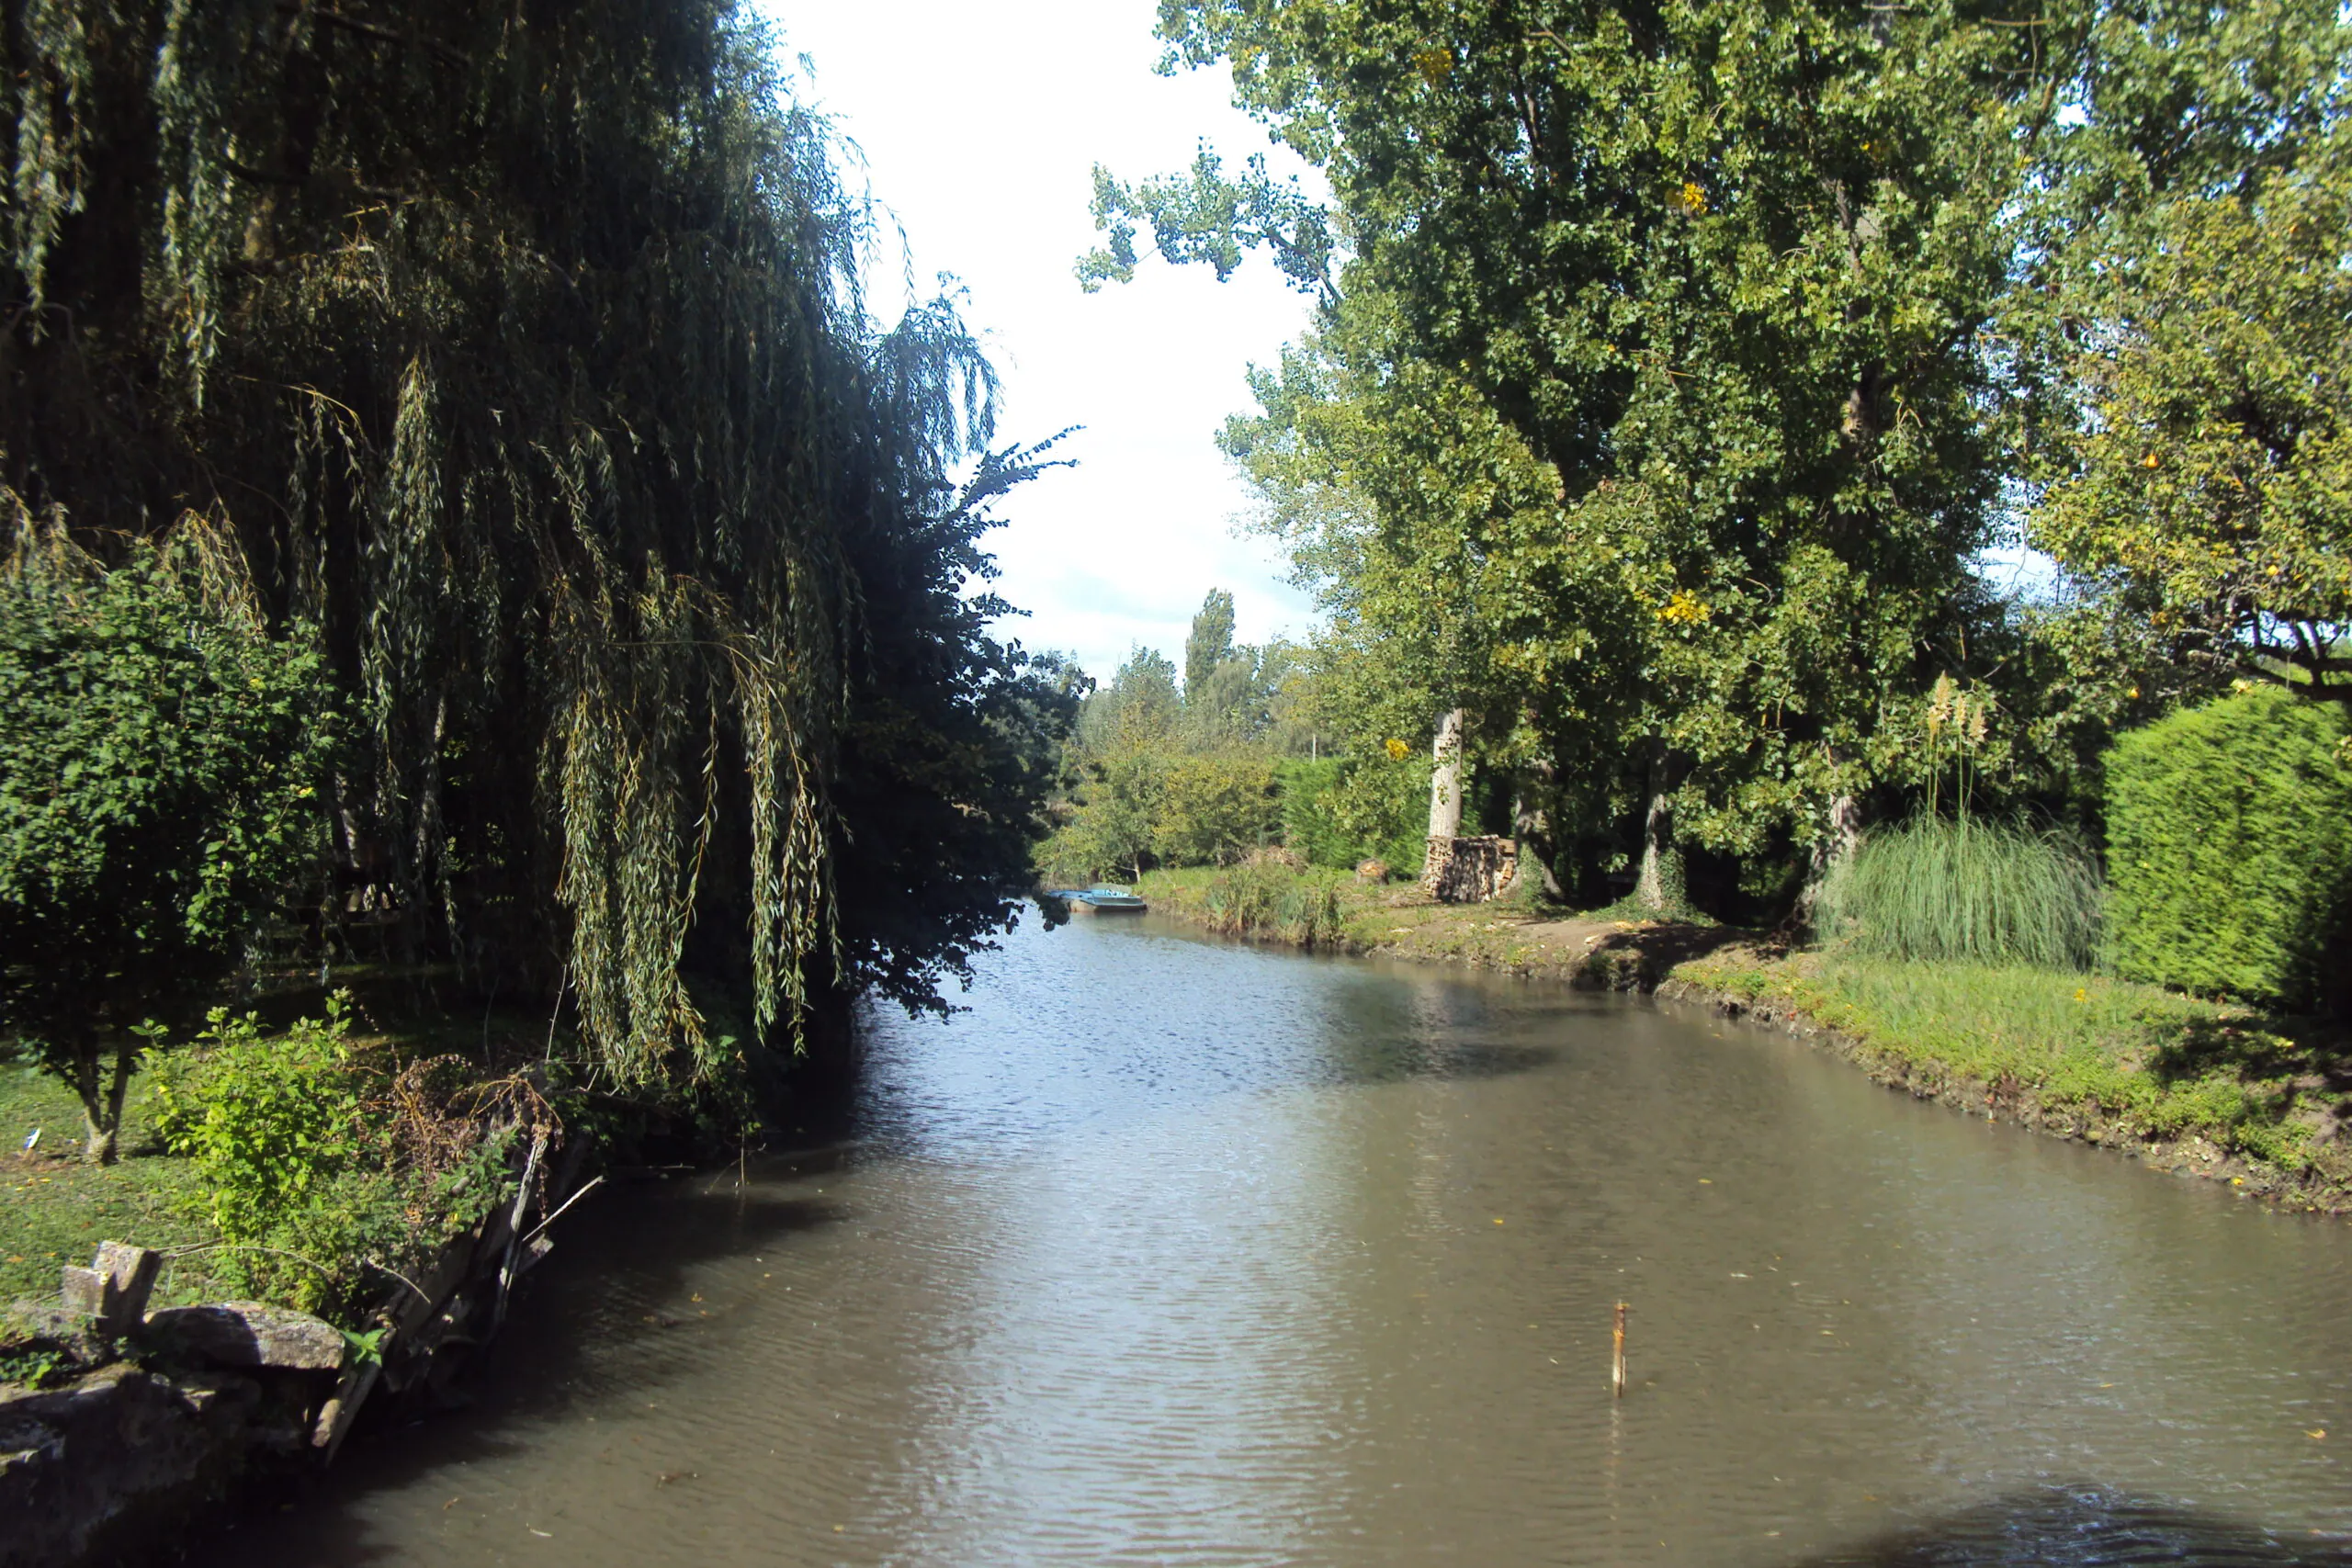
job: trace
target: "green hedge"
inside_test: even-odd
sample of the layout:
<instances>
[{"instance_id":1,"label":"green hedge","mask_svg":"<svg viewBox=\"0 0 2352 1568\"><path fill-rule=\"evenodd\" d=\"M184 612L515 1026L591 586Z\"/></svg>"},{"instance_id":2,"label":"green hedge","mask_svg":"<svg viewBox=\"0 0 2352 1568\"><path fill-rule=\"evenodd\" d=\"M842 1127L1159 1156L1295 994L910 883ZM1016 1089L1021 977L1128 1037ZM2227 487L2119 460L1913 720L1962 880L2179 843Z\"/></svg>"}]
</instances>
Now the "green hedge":
<instances>
[{"instance_id":1,"label":"green hedge","mask_svg":"<svg viewBox=\"0 0 2352 1568\"><path fill-rule=\"evenodd\" d=\"M2274 1006L2340 1005L2346 999L2347 913L2352 908L2352 728L2344 710L2275 688L2256 688L2181 713L2121 738L2107 757L2109 883L2109 953L2116 973L2205 995L2233 994Z\"/></svg>"},{"instance_id":2,"label":"green hedge","mask_svg":"<svg viewBox=\"0 0 2352 1568\"><path fill-rule=\"evenodd\" d=\"M1348 868L1374 856L1406 874L1418 874L1423 859L1430 760L1418 754L1402 759L1352 757L1284 760L1276 765L1283 842L1315 865Z\"/></svg>"}]
</instances>

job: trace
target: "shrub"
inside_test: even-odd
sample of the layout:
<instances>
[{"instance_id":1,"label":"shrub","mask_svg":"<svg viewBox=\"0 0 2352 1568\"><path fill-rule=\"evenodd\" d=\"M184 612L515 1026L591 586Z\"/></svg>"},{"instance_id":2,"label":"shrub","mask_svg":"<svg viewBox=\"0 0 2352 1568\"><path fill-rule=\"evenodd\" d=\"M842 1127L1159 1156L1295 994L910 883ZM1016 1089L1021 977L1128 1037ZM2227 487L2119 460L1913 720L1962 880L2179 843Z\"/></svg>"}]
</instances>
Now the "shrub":
<instances>
[{"instance_id":1,"label":"shrub","mask_svg":"<svg viewBox=\"0 0 2352 1568\"><path fill-rule=\"evenodd\" d=\"M1316 760L1295 758L1282 760L1275 767L1282 835L1285 846L1305 857L1311 865L1351 866L1363 857L1358 838L1340 825L1333 812L1331 798L1342 780L1346 762L1342 758L1328 757Z\"/></svg>"},{"instance_id":2,"label":"shrub","mask_svg":"<svg viewBox=\"0 0 2352 1568\"><path fill-rule=\"evenodd\" d=\"M1328 758L1314 761L1293 759L1279 764L1281 825L1285 843L1317 865L1351 869L1367 857L1418 870L1423 862L1430 762L1424 755L1409 754L1405 757Z\"/></svg>"},{"instance_id":3,"label":"shrub","mask_svg":"<svg viewBox=\"0 0 2352 1568\"><path fill-rule=\"evenodd\" d=\"M1139 877L1151 849L1166 788L1167 761L1154 751L1127 745L1090 761L1069 820L1035 849L1034 859L1046 880L1057 885L1084 886L1105 875Z\"/></svg>"},{"instance_id":4,"label":"shrub","mask_svg":"<svg viewBox=\"0 0 2352 1568\"><path fill-rule=\"evenodd\" d=\"M1176 757L1166 764L1151 840L1152 851L1163 864L1229 863L1265 843L1278 827L1272 760L1245 752Z\"/></svg>"},{"instance_id":5,"label":"shrub","mask_svg":"<svg viewBox=\"0 0 2352 1568\"><path fill-rule=\"evenodd\" d=\"M2120 738L2106 759L2110 908L2109 960L2120 974L2204 995L2229 993L2270 1005L2294 1007L2346 1001L2345 951L2352 884L2352 723L2342 709L2275 688L2256 688L2182 712Z\"/></svg>"},{"instance_id":6,"label":"shrub","mask_svg":"<svg viewBox=\"0 0 2352 1568\"><path fill-rule=\"evenodd\" d=\"M1860 953L1904 959L2029 964L2055 969L2087 968L2097 951L2102 894L2096 868L2081 848L2063 836L1987 819L1924 817L1871 833L1826 881L1819 906L1826 934Z\"/></svg>"},{"instance_id":7,"label":"shrub","mask_svg":"<svg viewBox=\"0 0 2352 1568\"><path fill-rule=\"evenodd\" d=\"M22 1035L83 1100L92 1159L110 1159L142 1010L165 995L204 987L227 971L323 839L316 787L330 762L333 724L323 662L300 641L275 641L222 581L222 547L196 528L185 528L165 551L141 546L111 572L66 540L61 528L37 526L18 513L11 558L0 569L0 1027ZM115 1056L111 1084L100 1082L108 1042Z\"/></svg>"},{"instance_id":8,"label":"shrub","mask_svg":"<svg viewBox=\"0 0 2352 1568\"><path fill-rule=\"evenodd\" d=\"M324 1020L300 1020L281 1038L263 1038L255 1018L213 1010L209 1026L185 1052L150 1054L153 1124L167 1148L193 1162L204 1189L203 1202L225 1246L212 1272L234 1289L353 1322L391 1269L406 1273L458 1231L480 1220L506 1192L505 1162L516 1118L513 1081L480 1085L450 1057L401 1066L386 1052L365 1052L349 1042L346 1000L331 998Z\"/></svg>"}]
</instances>

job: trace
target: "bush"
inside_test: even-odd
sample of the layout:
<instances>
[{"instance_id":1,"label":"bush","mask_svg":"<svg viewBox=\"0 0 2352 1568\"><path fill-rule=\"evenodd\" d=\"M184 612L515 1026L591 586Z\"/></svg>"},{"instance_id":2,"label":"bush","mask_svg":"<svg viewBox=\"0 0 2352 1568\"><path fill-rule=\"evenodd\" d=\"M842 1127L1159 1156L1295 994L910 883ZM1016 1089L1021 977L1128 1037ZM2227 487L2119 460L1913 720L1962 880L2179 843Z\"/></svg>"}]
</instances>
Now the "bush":
<instances>
[{"instance_id":1,"label":"bush","mask_svg":"<svg viewBox=\"0 0 2352 1568\"><path fill-rule=\"evenodd\" d=\"M220 1009L187 1051L149 1055L154 1126L168 1149L191 1160L204 1187L203 1202L224 1244L213 1273L232 1288L351 1323L381 1290L389 1270L409 1272L458 1231L478 1222L506 1192L505 1162L514 1126L513 1084L477 1085L453 1057L401 1066L349 1043L346 1000L330 998L324 1020L300 1020L283 1038L264 1039L253 1015L234 1019Z\"/></svg>"},{"instance_id":2,"label":"bush","mask_svg":"<svg viewBox=\"0 0 2352 1568\"><path fill-rule=\"evenodd\" d=\"M1230 863L1266 842L1278 828L1273 766L1270 759L1245 752L1173 757L1165 766L1150 848L1162 864Z\"/></svg>"},{"instance_id":3,"label":"bush","mask_svg":"<svg viewBox=\"0 0 2352 1568\"><path fill-rule=\"evenodd\" d=\"M2110 908L2109 956L2118 973L2202 995L2231 994L2273 1006L2343 1005L2352 992L2345 976L2348 908L2352 906L2352 726L2343 709L2275 688L2256 688L2179 714L2120 738L2106 759Z\"/></svg>"},{"instance_id":4,"label":"bush","mask_svg":"<svg viewBox=\"0 0 2352 1568\"><path fill-rule=\"evenodd\" d=\"M1430 763L1427 758L1415 753L1403 758L1328 758L1314 761L1294 759L1279 764L1280 814L1284 842L1317 865L1349 869L1369 857L1417 873L1423 863Z\"/></svg>"},{"instance_id":5,"label":"bush","mask_svg":"<svg viewBox=\"0 0 2352 1568\"><path fill-rule=\"evenodd\" d=\"M1362 858L1358 838L1340 825L1332 810L1332 798L1343 777L1347 761L1334 756L1315 760L1286 758L1275 765L1283 843L1312 864L1335 867L1351 866Z\"/></svg>"},{"instance_id":6,"label":"bush","mask_svg":"<svg viewBox=\"0 0 2352 1568\"><path fill-rule=\"evenodd\" d=\"M333 720L323 661L300 640L275 641L233 594L207 590L222 553L217 542L187 528L166 551L139 546L124 567L109 571L51 528L18 516L12 557L0 570L0 1028L21 1035L83 1100L93 1159L110 1160L138 1024L161 998L209 985L241 959L248 941L324 841L316 788L331 761ZM101 1082L107 1044L115 1055L111 1085Z\"/></svg>"},{"instance_id":7,"label":"bush","mask_svg":"<svg viewBox=\"0 0 2352 1568\"><path fill-rule=\"evenodd\" d=\"M2086 852L2065 837L1987 819L1922 817L1905 824L1871 832L1823 887L1820 909L1826 934L1860 953L1909 960L1954 960L1991 964L2021 964L2053 969L2087 968L2097 953L2102 899L2098 872Z\"/></svg>"}]
</instances>

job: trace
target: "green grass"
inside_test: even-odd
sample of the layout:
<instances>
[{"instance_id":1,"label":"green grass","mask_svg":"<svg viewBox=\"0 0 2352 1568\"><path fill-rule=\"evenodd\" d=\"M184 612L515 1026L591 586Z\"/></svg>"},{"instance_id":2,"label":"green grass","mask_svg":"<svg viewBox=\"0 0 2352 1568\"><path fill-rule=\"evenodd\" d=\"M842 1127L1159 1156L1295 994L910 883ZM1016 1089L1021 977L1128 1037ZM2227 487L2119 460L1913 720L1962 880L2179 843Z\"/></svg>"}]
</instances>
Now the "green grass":
<instances>
[{"instance_id":1,"label":"green grass","mask_svg":"<svg viewBox=\"0 0 2352 1568\"><path fill-rule=\"evenodd\" d=\"M1294 872L1272 867L1255 868L1260 875L1285 878L1295 892L1290 899L1265 898L1278 918L1238 928L1231 923L1222 897L1231 879L1214 867L1148 871L1136 888L1159 912L1215 930L1245 930L1249 934L1295 942L1297 905L1328 894L1334 908L1318 916L1314 945L1349 952L1380 952L1412 959L1453 962L1512 973L1566 978L1586 960L1581 953L1570 955L1527 939L1526 927L1566 914L1532 901L1502 899L1481 905L1439 905L1423 899L1412 883L1362 884L1348 872L1323 867ZM1288 906L1293 924L1279 917Z\"/></svg>"},{"instance_id":2,"label":"green grass","mask_svg":"<svg viewBox=\"0 0 2352 1568\"><path fill-rule=\"evenodd\" d=\"M1928 1075L2027 1092L2056 1119L2078 1118L2108 1138L2200 1138L2288 1175L2309 1171L2331 1188L2352 1186L2352 1156L2312 1138L2350 1097L2330 1085L2352 1082L2345 1041L2309 1025L2122 980L2017 965L1893 961L1853 953L1804 953L1776 960L1733 949L1677 966L1674 977L1753 1000L1775 1000L1860 1041L1868 1050Z\"/></svg>"},{"instance_id":3,"label":"green grass","mask_svg":"<svg viewBox=\"0 0 2352 1568\"><path fill-rule=\"evenodd\" d=\"M164 1249L198 1245L216 1239L201 1213L189 1162L160 1152L148 1123L142 1086L134 1082L121 1144L125 1156L114 1167L94 1167L81 1160L83 1118L77 1098L59 1081L25 1064L0 1063L0 1184L6 1198L0 1209L0 1307L20 1299L54 1303L62 1264L87 1264L100 1241L113 1239ZM159 1303L198 1300L211 1282L198 1258L171 1267L156 1292ZM41 1130L38 1148L27 1155L23 1146L35 1128Z\"/></svg>"}]
</instances>

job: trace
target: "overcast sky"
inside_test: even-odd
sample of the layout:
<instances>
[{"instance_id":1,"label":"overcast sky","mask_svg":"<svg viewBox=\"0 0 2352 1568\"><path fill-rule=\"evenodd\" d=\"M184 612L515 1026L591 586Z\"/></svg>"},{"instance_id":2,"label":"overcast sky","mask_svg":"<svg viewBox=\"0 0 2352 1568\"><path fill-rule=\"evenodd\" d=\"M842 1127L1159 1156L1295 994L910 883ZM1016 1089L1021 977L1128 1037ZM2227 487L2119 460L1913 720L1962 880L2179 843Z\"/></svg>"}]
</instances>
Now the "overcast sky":
<instances>
[{"instance_id":1,"label":"overcast sky","mask_svg":"<svg viewBox=\"0 0 2352 1568\"><path fill-rule=\"evenodd\" d=\"M1207 270L1147 264L1133 285L1081 294L1071 267L1098 240L1088 215L1091 166L1100 161L1127 179L1183 167L1206 136L1233 162L1270 148L1264 131L1231 107L1224 70L1157 76L1152 0L873 0L854 5L763 0L793 54L810 57L804 96L863 152L865 179L904 231L920 288L950 272L968 290L967 321L984 333L1005 381L1000 439L1036 440L1071 424L1085 426L1062 450L1079 462L1015 491L1003 505L1012 524L992 537L1003 595L1031 614L1010 630L1030 647L1065 649L1102 678L1140 641L1178 659L1190 617L1212 586L1235 592L1241 641L1305 632L1313 618L1308 600L1286 585L1281 553L1264 538L1235 534L1250 498L1214 444L1224 417L1251 406L1243 378L1249 363L1271 364L1306 324L1310 305L1261 259L1221 286ZM884 270L894 288L902 264L894 237ZM892 315L899 303L876 289L876 314Z\"/></svg>"}]
</instances>

